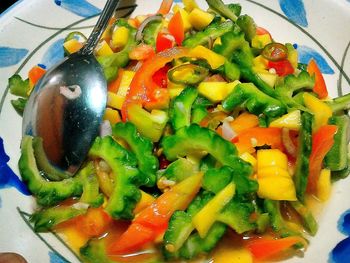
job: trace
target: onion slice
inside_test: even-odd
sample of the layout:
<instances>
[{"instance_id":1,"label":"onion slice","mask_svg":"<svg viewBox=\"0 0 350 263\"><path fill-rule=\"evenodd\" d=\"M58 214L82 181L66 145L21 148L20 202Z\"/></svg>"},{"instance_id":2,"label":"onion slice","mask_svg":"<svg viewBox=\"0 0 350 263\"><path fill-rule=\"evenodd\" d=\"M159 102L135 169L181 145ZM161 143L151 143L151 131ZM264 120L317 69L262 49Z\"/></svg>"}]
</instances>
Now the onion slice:
<instances>
[{"instance_id":1,"label":"onion slice","mask_svg":"<svg viewBox=\"0 0 350 263\"><path fill-rule=\"evenodd\" d=\"M159 15L154 15L146 18L140 25L135 36L135 40L137 41L141 41L143 37L143 31L144 29L150 22L155 21L161 21L162 19L162 15L157 14Z\"/></svg>"},{"instance_id":2,"label":"onion slice","mask_svg":"<svg viewBox=\"0 0 350 263\"><path fill-rule=\"evenodd\" d=\"M222 137L227 140L230 141L237 136L237 134L233 129L231 126L228 121L224 121L222 125Z\"/></svg>"},{"instance_id":3,"label":"onion slice","mask_svg":"<svg viewBox=\"0 0 350 263\"><path fill-rule=\"evenodd\" d=\"M288 154L293 157L296 157L296 147L292 141L289 134L289 129L284 127L283 129L282 127L282 142Z\"/></svg>"},{"instance_id":4,"label":"onion slice","mask_svg":"<svg viewBox=\"0 0 350 263\"><path fill-rule=\"evenodd\" d=\"M112 128L110 122L108 120L104 120L101 125L100 128L100 137L104 137L107 136L112 135Z\"/></svg>"}]
</instances>

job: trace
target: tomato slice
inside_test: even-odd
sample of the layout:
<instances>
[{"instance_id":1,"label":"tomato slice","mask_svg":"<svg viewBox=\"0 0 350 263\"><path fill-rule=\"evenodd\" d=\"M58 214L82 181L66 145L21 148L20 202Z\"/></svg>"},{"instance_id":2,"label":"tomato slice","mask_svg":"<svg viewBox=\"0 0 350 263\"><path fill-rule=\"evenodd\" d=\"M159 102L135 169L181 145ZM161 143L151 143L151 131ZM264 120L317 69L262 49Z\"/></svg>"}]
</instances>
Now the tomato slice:
<instances>
[{"instance_id":1,"label":"tomato slice","mask_svg":"<svg viewBox=\"0 0 350 263\"><path fill-rule=\"evenodd\" d=\"M275 61L268 61L268 67L269 69L274 68L276 72L279 76L284 76L295 73L294 72L294 69L292 65L289 60L285 59L281 59L283 60Z\"/></svg>"},{"instance_id":2,"label":"tomato slice","mask_svg":"<svg viewBox=\"0 0 350 263\"><path fill-rule=\"evenodd\" d=\"M123 121L127 121L127 111L128 105L133 104L138 104L143 106L149 101L154 91L159 86L153 81L152 77L158 70L162 68L168 63L175 59L182 57L188 56L189 52L189 49L182 47L174 47L174 48L163 51L148 59L144 62L140 68L136 73L130 85L130 88L126 96L122 109L122 113Z\"/></svg>"},{"instance_id":3,"label":"tomato slice","mask_svg":"<svg viewBox=\"0 0 350 263\"><path fill-rule=\"evenodd\" d=\"M169 34L161 32L159 32L157 36L156 43L156 51L159 52L163 51L170 48L174 47L175 43L175 40L173 36Z\"/></svg>"}]
</instances>

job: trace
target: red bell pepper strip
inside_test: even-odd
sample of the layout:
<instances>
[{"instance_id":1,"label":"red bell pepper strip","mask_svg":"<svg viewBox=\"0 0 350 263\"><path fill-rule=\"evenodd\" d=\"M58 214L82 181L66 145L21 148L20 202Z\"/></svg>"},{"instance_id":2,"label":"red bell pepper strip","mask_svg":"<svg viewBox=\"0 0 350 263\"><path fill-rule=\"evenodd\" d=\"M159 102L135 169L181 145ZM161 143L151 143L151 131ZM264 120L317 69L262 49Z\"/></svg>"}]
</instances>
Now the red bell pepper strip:
<instances>
[{"instance_id":1,"label":"red bell pepper strip","mask_svg":"<svg viewBox=\"0 0 350 263\"><path fill-rule=\"evenodd\" d=\"M168 108L170 101L170 97L168 89L162 88L156 88L150 95L149 99L150 100L145 103L145 108L150 111L153 109L163 109Z\"/></svg>"},{"instance_id":2,"label":"red bell pepper strip","mask_svg":"<svg viewBox=\"0 0 350 263\"><path fill-rule=\"evenodd\" d=\"M46 72L46 70L41 67L37 65L30 69L28 76L30 82L34 87L39 80Z\"/></svg>"},{"instance_id":3,"label":"red bell pepper strip","mask_svg":"<svg viewBox=\"0 0 350 263\"><path fill-rule=\"evenodd\" d=\"M284 76L295 73L294 72L294 69L291 63L286 59L282 59L284 60L274 61L268 61L268 65L267 66L269 69L274 68L276 72L279 76Z\"/></svg>"},{"instance_id":4,"label":"red bell pepper strip","mask_svg":"<svg viewBox=\"0 0 350 263\"><path fill-rule=\"evenodd\" d=\"M328 93L324 78L315 60L311 59L307 67L307 71L311 76L314 75L315 77L315 84L313 90L318 96L321 99L323 99L328 97Z\"/></svg>"},{"instance_id":5,"label":"red bell pepper strip","mask_svg":"<svg viewBox=\"0 0 350 263\"><path fill-rule=\"evenodd\" d=\"M170 10L173 3L173 0L163 0L157 13L160 14L164 15L168 14Z\"/></svg>"},{"instance_id":6,"label":"red bell pepper strip","mask_svg":"<svg viewBox=\"0 0 350 263\"><path fill-rule=\"evenodd\" d=\"M174 36L171 35L163 32L159 32L157 36L156 43L156 51L159 52L163 51L170 48L174 47L175 43L175 39Z\"/></svg>"},{"instance_id":7,"label":"red bell pepper strip","mask_svg":"<svg viewBox=\"0 0 350 263\"><path fill-rule=\"evenodd\" d=\"M167 86L168 81L167 72L170 70L171 66L167 65L166 65L160 69L157 71L156 71L152 77L152 79L158 86L162 88L166 88Z\"/></svg>"},{"instance_id":8,"label":"red bell pepper strip","mask_svg":"<svg viewBox=\"0 0 350 263\"><path fill-rule=\"evenodd\" d=\"M315 193L317 188L317 184L322 167L322 163L325 156L334 144L334 136L337 131L337 125L324 125L319 128L316 133L313 134L312 139L312 148L310 156L309 167L309 174L307 188L307 192Z\"/></svg>"},{"instance_id":9,"label":"red bell pepper strip","mask_svg":"<svg viewBox=\"0 0 350 263\"><path fill-rule=\"evenodd\" d=\"M254 259L258 260L262 260L267 259L273 256L275 256L296 244L301 243L305 244L306 243L304 239L302 237L298 236L291 236L279 239L274 239L270 237L264 237L255 239L248 241L247 245L246 246L250 251L254 258Z\"/></svg>"},{"instance_id":10,"label":"red bell pepper strip","mask_svg":"<svg viewBox=\"0 0 350 263\"><path fill-rule=\"evenodd\" d=\"M270 148L284 150L282 139L282 128L272 127L265 128L263 127L254 127L250 128L244 130L235 137L232 141L236 146L240 153L247 152L251 153L255 152L254 147L259 146L268 145L272 147Z\"/></svg>"},{"instance_id":11,"label":"red bell pepper strip","mask_svg":"<svg viewBox=\"0 0 350 263\"><path fill-rule=\"evenodd\" d=\"M130 85L130 88L126 97L124 103L122 107L122 115L123 121L127 121L127 111L128 105L133 104L141 104L143 107L147 101L149 101L151 96L156 88L158 88L157 84L153 81L152 77L158 70L162 68L168 63L175 59L182 57L188 56L189 52L189 49L181 47L174 47L174 48L163 51L148 59L144 62L140 68L136 73Z\"/></svg>"},{"instance_id":12,"label":"red bell pepper strip","mask_svg":"<svg viewBox=\"0 0 350 263\"><path fill-rule=\"evenodd\" d=\"M107 251L109 255L113 255L134 252L138 250L146 244L155 240L158 236L166 231L170 217L177 210L185 210L189 204L193 199L201 187L202 173L198 173L189 177L176 185L156 199L152 204L140 212L125 232L116 240L110 244Z\"/></svg>"},{"instance_id":13,"label":"red bell pepper strip","mask_svg":"<svg viewBox=\"0 0 350 263\"><path fill-rule=\"evenodd\" d=\"M175 14L170 20L168 25L168 29L171 35L173 35L178 46L181 46L182 42L184 39L185 34L183 22L180 11L175 13Z\"/></svg>"}]
</instances>

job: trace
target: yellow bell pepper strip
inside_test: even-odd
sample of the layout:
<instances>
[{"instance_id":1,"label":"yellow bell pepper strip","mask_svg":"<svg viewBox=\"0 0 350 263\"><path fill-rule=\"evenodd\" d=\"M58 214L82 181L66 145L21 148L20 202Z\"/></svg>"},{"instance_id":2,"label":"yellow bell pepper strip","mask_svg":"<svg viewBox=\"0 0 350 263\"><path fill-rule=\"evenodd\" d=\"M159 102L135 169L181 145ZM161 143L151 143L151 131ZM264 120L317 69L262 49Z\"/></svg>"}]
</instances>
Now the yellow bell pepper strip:
<instances>
[{"instance_id":1,"label":"yellow bell pepper strip","mask_svg":"<svg viewBox=\"0 0 350 263\"><path fill-rule=\"evenodd\" d=\"M312 148L310 157L309 168L309 175L307 185L307 191L311 193L316 193L317 185L322 167L323 160L325 156L334 144L334 136L338 129L336 125L325 125L319 128L317 132L313 134L312 139Z\"/></svg>"},{"instance_id":2,"label":"yellow bell pepper strip","mask_svg":"<svg viewBox=\"0 0 350 263\"><path fill-rule=\"evenodd\" d=\"M290 236L283 238L279 239L275 239L271 237L265 237L253 239L248 241L246 247L250 250L255 260L265 260L273 256L276 256L281 253L295 245L299 243L306 245L305 239L300 236Z\"/></svg>"},{"instance_id":3,"label":"yellow bell pepper strip","mask_svg":"<svg viewBox=\"0 0 350 263\"><path fill-rule=\"evenodd\" d=\"M156 239L158 235L164 233L167 228L170 217L177 210L185 210L189 204L193 199L201 187L201 183L203 175L201 172L197 174L189 177L176 185L156 199L151 205L141 211L133 221L127 230L117 239L112 242L108 248L108 254L111 255L120 254L137 251L146 244Z\"/></svg>"},{"instance_id":4,"label":"yellow bell pepper strip","mask_svg":"<svg viewBox=\"0 0 350 263\"><path fill-rule=\"evenodd\" d=\"M331 107L317 98L308 93L305 92L303 95L304 103L307 108L311 110L311 111L314 115L314 122L313 131L317 131L320 127L327 124L328 123L328 119L332 116L333 113Z\"/></svg>"},{"instance_id":5,"label":"yellow bell pepper strip","mask_svg":"<svg viewBox=\"0 0 350 263\"><path fill-rule=\"evenodd\" d=\"M192 220L193 225L197 230L201 238L204 238L207 234L210 228L216 220L219 213L224 207L233 197L235 193L235 183L230 183L223 189L207 204L196 214Z\"/></svg>"},{"instance_id":6,"label":"yellow bell pepper strip","mask_svg":"<svg viewBox=\"0 0 350 263\"><path fill-rule=\"evenodd\" d=\"M209 49L201 45L199 45L190 50L189 55L190 57L199 58L205 58L212 68L212 69L216 69L225 64L226 59L224 56L220 55Z\"/></svg>"},{"instance_id":7,"label":"yellow bell pepper strip","mask_svg":"<svg viewBox=\"0 0 350 263\"><path fill-rule=\"evenodd\" d=\"M311 76L314 75L315 79L315 84L313 90L318 96L320 99L324 99L328 97L328 93L324 78L315 60L313 59L311 59L307 67L307 71Z\"/></svg>"}]
</instances>

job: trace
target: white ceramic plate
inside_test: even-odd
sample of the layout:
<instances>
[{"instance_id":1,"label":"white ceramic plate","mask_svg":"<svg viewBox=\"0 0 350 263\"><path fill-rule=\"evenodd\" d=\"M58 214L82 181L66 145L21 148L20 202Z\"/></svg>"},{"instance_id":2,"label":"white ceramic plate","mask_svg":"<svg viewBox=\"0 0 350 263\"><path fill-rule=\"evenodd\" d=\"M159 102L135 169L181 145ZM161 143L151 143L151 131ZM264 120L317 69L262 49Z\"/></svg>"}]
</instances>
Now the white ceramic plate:
<instances>
[{"instance_id":1,"label":"white ceramic plate","mask_svg":"<svg viewBox=\"0 0 350 263\"><path fill-rule=\"evenodd\" d=\"M25 77L32 66L39 63L50 66L63 56L61 47L63 39L70 30L79 29L87 35L96 21L96 17L88 18L99 13L105 2L101 0L27 0L17 2L14 6L0 15L0 169L0 252L11 251L20 253L30 262L79 262L72 252L67 249L57 237L51 234L37 234L33 232L28 221L29 214L34 210L33 198L22 194L15 176L19 174L17 166L20 151L21 127L21 118L12 107L10 101L15 98L7 92L7 79L16 72ZM259 25L268 29L276 40L283 43L287 42L298 44L301 62L306 62L312 57L316 59L325 75L328 88L332 96L350 92L350 78L350 0L344 0L241 0L237 1L243 6L243 12L251 15ZM338 260L330 256L333 248L340 242L350 251L349 230L340 232L337 225L350 218L340 216L350 208L350 178L335 183L331 200L325 204L323 211L318 217L320 227L317 236L311 239L311 245L303 258L293 258L287 262L350 262L350 256L345 256ZM139 0L136 7L129 1L124 1L123 6L129 6L119 12L122 16L134 10L134 14L152 13L158 10L160 0ZM8 158L2 152L2 140ZM206 8L205 1L197 1L200 5Z\"/></svg>"}]
</instances>

